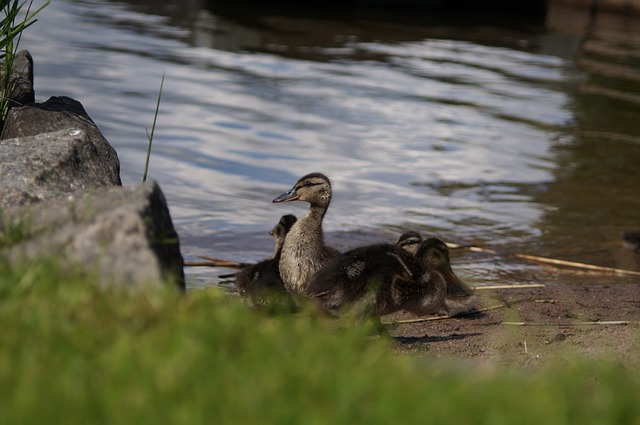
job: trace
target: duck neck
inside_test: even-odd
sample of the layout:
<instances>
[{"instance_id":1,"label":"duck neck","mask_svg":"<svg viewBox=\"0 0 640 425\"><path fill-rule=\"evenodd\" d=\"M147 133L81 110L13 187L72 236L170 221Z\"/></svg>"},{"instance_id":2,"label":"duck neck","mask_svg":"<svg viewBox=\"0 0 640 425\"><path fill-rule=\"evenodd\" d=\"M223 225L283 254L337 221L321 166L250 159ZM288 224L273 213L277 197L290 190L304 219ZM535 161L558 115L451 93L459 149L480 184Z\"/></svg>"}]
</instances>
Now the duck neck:
<instances>
[{"instance_id":1,"label":"duck neck","mask_svg":"<svg viewBox=\"0 0 640 425\"><path fill-rule=\"evenodd\" d=\"M328 207L328 205L324 206L320 205L311 205L306 215L309 218L319 223L321 223L327 211Z\"/></svg>"},{"instance_id":2,"label":"duck neck","mask_svg":"<svg viewBox=\"0 0 640 425\"><path fill-rule=\"evenodd\" d=\"M276 260L279 260L281 256L282 249L284 242L284 240L277 240L276 242L274 254L273 254L272 258Z\"/></svg>"},{"instance_id":3,"label":"duck neck","mask_svg":"<svg viewBox=\"0 0 640 425\"><path fill-rule=\"evenodd\" d=\"M295 294L303 294L310 279L326 260L326 250L323 233L322 222L326 209L312 205L306 214L294 224L285 239L279 264L280 275L287 290Z\"/></svg>"}]
</instances>

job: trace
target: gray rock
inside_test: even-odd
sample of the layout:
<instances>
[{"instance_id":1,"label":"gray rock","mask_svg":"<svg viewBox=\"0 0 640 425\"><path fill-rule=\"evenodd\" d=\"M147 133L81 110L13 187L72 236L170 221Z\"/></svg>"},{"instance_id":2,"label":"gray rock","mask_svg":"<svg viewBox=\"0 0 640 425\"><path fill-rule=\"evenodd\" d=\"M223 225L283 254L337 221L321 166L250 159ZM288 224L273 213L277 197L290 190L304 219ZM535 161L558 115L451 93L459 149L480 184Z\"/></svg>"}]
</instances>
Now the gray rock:
<instances>
[{"instance_id":1,"label":"gray rock","mask_svg":"<svg viewBox=\"0 0 640 425\"><path fill-rule=\"evenodd\" d=\"M184 290L183 260L180 252L178 236L173 226L166 201L158 185L152 182L129 188L121 187L118 156L78 101L67 97L53 97L43 103L34 103L32 58L26 50L15 56L11 76L11 89L8 94L12 104L0 134L0 260L15 264L34 261L53 260L64 269L80 270L92 275L97 272L97 282L103 285L140 286L173 281Z\"/></svg>"},{"instance_id":2,"label":"gray rock","mask_svg":"<svg viewBox=\"0 0 640 425\"><path fill-rule=\"evenodd\" d=\"M30 54L27 50L23 50L16 53L13 59L12 69L9 78L9 92L7 97L10 101L9 108L26 105L35 102L35 95L33 85L33 61Z\"/></svg>"},{"instance_id":3,"label":"gray rock","mask_svg":"<svg viewBox=\"0 0 640 425\"><path fill-rule=\"evenodd\" d=\"M116 152L104 137L95 124L87 114L80 102L68 97L52 97L45 102L19 107L15 107L10 110L4 124L0 140L36 136L61 130L80 129L86 133L85 142L90 145L83 149L92 151L92 155L96 156L96 161L103 164L101 181L92 187L100 186L107 182L111 185L121 185L119 160Z\"/></svg>"},{"instance_id":4,"label":"gray rock","mask_svg":"<svg viewBox=\"0 0 640 425\"><path fill-rule=\"evenodd\" d=\"M72 200L60 199L40 202L26 207L7 209L0 225L0 233L9 226L23 225L24 235L3 248L3 254L10 262L37 261L42 258L52 258L65 268L70 267L90 272L97 271L100 285L134 286L155 285L171 280L184 290L183 258L180 252L178 236L173 226L164 195L156 182L147 182L134 187L114 187L107 189L90 190L86 195Z\"/></svg>"},{"instance_id":5,"label":"gray rock","mask_svg":"<svg viewBox=\"0 0 640 425\"><path fill-rule=\"evenodd\" d=\"M108 187L119 184L117 156L114 162L105 162L103 158L85 130L77 129L67 129L51 133L42 134L31 137L22 137L0 141L0 206L6 207L25 204L60 197L66 197L95 188Z\"/></svg>"}]
</instances>

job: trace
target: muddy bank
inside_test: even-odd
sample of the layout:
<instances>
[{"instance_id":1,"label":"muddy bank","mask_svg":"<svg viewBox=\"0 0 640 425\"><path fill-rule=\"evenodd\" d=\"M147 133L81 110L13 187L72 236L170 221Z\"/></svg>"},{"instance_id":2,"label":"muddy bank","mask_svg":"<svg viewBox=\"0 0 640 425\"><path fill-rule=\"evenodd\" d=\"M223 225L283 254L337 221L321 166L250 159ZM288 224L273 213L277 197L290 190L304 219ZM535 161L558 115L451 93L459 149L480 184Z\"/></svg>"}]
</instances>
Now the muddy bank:
<instances>
[{"instance_id":1,"label":"muddy bank","mask_svg":"<svg viewBox=\"0 0 640 425\"><path fill-rule=\"evenodd\" d=\"M640 286L634 279L602 274L591 274L561 270L553 281L540 288L487 291L483 296L483 305L488 306L504 305L504 307L461 318L401 324L390 331L398 352L427 357L459 358L482 364L538 366L558 361L570 361L571 355L577 353L588 358L610 355L630 367L637 367L640 338ZM399 315L384 317L385 321L412 319L409 315ZM602 324L606 322L626 322L626 324ZM506 324L515 322L524 324Z\"/></svg>"}]
</instances>

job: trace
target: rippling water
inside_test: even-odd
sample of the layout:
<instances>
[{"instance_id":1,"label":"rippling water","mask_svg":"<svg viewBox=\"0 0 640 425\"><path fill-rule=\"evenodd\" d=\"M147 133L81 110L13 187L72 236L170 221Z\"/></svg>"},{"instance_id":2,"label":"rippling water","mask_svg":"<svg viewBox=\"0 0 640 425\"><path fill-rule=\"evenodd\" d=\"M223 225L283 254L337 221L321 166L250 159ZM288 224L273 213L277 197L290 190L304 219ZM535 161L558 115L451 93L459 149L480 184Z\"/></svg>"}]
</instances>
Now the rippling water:
<instances>
[{"instance_id":1,"label":"rippling water","mask_svg":"<svg viewBox=\"0 0 640 425\"><path fill-rule=\"evenodd\" d=\"M149 174L165 191L186 259L202 255L253 262L270 255L273 246L267 232L283 213L304 214L304 205L273 205L270 201L308 171L325 171L333 180L334 199L324 224L329 242L342 249L381 240L390 241L408 227L455 243L474 243L507 252L521 252L639 270L637 257L620 247L620 232L640 228L640 33L631 31L639 25L600 28L570 13L570 20L549 14L546 19L458 20L449 17L395 21L362 17L294 17L279 13L231 15L197 2L121 2L57 0L43 11L37 24L26 31L21 43L35 58L36 98L41 101L52 95L68 95L80 101L119 154L124 184L140 182L147 148L145 129L150 129L162 75L165 79ZM538 280L538 266L473 253L457 253L455 259L463 278L474 283L518 283ZM188 270L191 287L219 283L218 270Z\"/></svg>"}]
</instances>

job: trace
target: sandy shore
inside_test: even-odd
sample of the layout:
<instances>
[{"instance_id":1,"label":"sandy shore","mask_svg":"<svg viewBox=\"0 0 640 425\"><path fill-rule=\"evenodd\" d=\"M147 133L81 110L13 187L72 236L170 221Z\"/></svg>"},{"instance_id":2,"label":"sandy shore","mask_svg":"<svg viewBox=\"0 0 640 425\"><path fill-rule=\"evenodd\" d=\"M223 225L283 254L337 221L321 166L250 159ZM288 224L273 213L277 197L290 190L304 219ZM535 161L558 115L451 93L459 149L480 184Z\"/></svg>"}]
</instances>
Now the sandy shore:
<instances>
[{"instance_id":1,"label":"sandy shore","mask_svg":"<svg viewBox=\"0 0 640 425\"><path fill-rule=\"evenodd\" d=\"M480 306L505 306L465 317L400 324L389 329L399 352L425 356L459 358L479 363L536 366L570 358L570 354L579 353L589 358L610 354L624 364L638 366L640 342L640 278L621 277L610 274L577 272L570 269L551 272L549 282L541 288L512 289L477 292L481 295ZM386 322L416 318L407 314L398 314L382 318Z\"/></svg>"}]
</instances>

